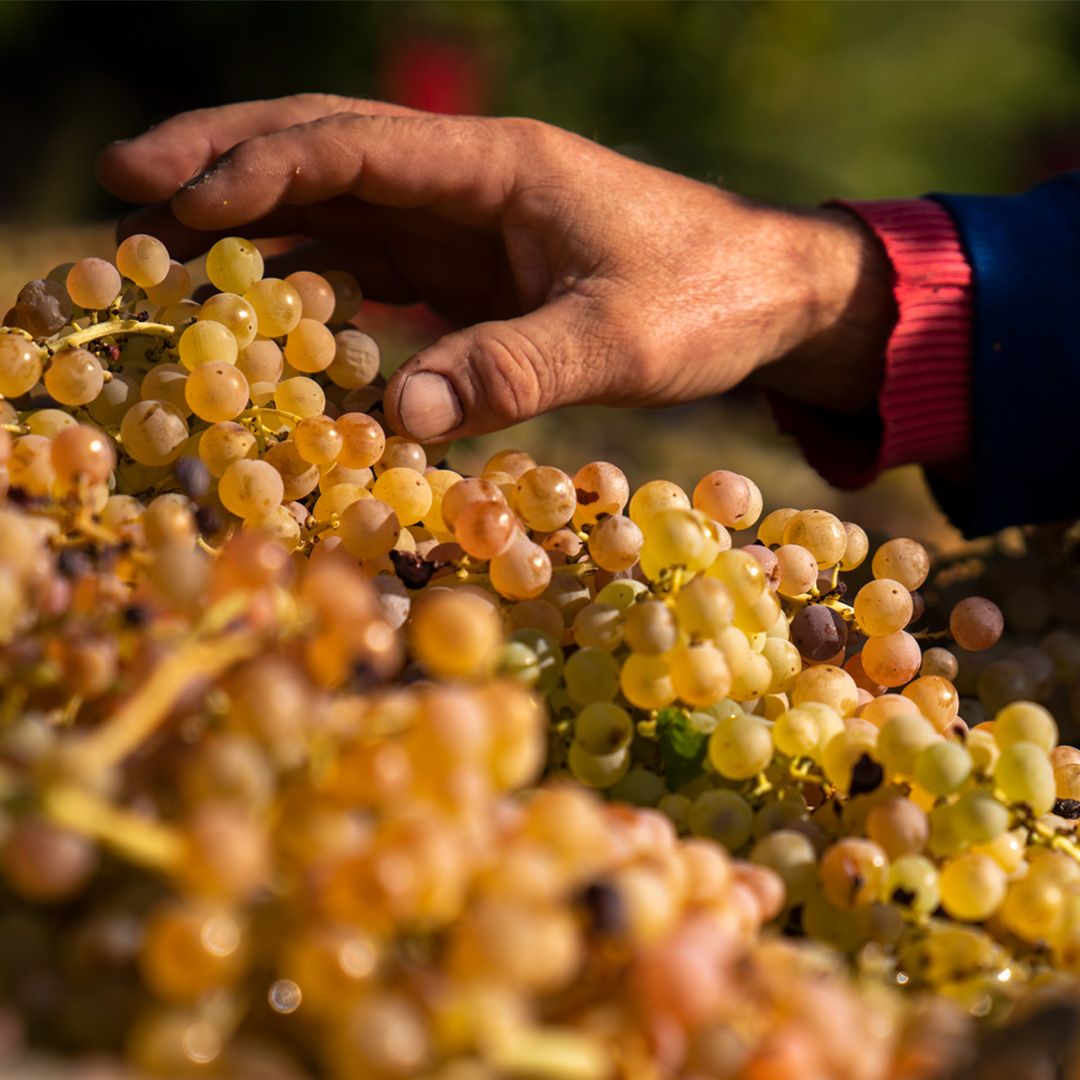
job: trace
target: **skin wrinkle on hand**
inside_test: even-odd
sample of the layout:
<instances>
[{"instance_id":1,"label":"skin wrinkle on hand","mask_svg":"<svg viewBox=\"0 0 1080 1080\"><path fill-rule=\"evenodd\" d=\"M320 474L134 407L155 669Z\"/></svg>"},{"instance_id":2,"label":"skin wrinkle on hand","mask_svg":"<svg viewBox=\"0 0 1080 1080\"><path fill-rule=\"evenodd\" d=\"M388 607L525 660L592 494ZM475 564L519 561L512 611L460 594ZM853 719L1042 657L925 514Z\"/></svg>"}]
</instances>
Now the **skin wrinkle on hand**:
<instances>
[{"instance_id":1,"label":"skin wrinkle on hand","mask_svg":"<svg viewBox=\"0 0 1080 1080\"><path fill-rule=\"evenodd\" d=\"M182 225L167 204L140 212L124 228L155 233L180 250L194 252L242 225L250 236L309 234L322 261L311 268L351 270L368 298L426 302L461 328L420 351L391 378L386 393L387 419L393 428L426 439L478 435L569 403L664 406L720 393L748 377L836 412L859 412L875 399L893 313L886 258L860 220L837 209L810 211L771 207L629 159L588 140L535 121L440 116L316 95L187 113L103 153L99 173L115 193L156 192L175 196ZM168 176L194 161L204 171L183 189L168 191Z\"/></svg>"}]
</instances>

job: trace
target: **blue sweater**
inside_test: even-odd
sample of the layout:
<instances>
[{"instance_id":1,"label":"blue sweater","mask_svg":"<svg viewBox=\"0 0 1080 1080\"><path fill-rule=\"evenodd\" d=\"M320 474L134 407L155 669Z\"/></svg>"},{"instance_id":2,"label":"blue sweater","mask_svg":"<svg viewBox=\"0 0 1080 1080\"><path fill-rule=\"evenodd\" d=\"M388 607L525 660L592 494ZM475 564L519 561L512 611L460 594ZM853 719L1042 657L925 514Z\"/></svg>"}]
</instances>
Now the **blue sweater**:
<instances>
[{"instance_id":1,"label":"blue sweater","mask_svg":"<svg viewBox=\"0 0 1080 1080\"><path fill-rule=\"evenodd\" d=\"M1016 196L981 196L931 195L953 216L973 270L972 411L973 446L970 484L961 485L939 477L930 477L935 493L952 519L969 535L979 535L1010 525L1080 517L1080 172L1064 174Z\"/></svg>"}]
</instances>

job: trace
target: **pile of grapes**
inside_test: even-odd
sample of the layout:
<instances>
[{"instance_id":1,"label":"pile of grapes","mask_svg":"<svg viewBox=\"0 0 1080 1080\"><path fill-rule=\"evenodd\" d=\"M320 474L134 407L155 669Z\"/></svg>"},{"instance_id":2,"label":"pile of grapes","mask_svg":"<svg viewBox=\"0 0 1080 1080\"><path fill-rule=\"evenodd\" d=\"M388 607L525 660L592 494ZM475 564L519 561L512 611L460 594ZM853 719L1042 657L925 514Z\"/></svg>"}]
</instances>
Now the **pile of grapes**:
<instances>
[{"instance_id":1,"label":"pile of grapes","mask_svg":"<svg viewBox=\"0 0 1080 1080\"><path fill-rule=\"evenodd\" d=\"M461 477L428 448L385 429L377 343L351 324L362 297L345 273L264 278L261 252L244 239L221 239L206 256L207 295L154 238L135 235L107 260L68 263L22 288L0 334L0 1054L5 1076L61 1059L63 1076L587 1080L893 1080L953 1076L1080 1077L1075 1037L1080 993L1080 751L1062 744L1051 703L1080 675L1080 641L1065 630L968 676L964 699L953 682L1003 636L1002 612L951 567L931 579L928 551L909 538L872 546L863 530L819 509L764 509L757 486L731 471L709 472L691 492L659 479L633 492L615 464L592 461L570 476L513 449L495 454L480 476ZM997 663L1031 676L986 679Z\"/></svg>"}]
</instances>

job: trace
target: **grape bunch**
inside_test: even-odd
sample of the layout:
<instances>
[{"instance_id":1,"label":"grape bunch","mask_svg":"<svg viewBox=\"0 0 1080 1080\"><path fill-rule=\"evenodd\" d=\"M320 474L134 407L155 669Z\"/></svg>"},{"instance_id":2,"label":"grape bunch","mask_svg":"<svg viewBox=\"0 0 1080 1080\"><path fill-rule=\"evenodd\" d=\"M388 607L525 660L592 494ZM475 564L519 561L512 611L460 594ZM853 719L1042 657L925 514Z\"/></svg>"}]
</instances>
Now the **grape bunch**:
<instances>
[{"instance_id":1,"label":"grape bunch","mask_svg":"<svg viewBox=\"0 0 1080 1080\"><path fill-rule=\"evenodd\" d=\"M664 479L631 490L616 464L591 461L571 476L516 449L497 452L476 477L446 467L445 451L390 433L382 418L378 345L354 325L361 291L345 273L266 278L259 248L237 237L217 241L200 269L181 266L154 237L133 236L114 257L68 263L22 288L0 334L0 1055L8 1071L46 1051L110 1076L529 1078L934 1078L968 1067L990 1077L994 1031L1043 1032L1026 1056L1035 1076L1069 1059L1080 968L1080 760L1035 692L974 714L953 683L972 656L1001 647L1001 610L967 590L943 611L926 549L904 537L873 547L864 530L817 508L764 510L752 480L721 468L687 491ZM191 300L201 268L215 291Z\"/></svg>"}]
</instances>

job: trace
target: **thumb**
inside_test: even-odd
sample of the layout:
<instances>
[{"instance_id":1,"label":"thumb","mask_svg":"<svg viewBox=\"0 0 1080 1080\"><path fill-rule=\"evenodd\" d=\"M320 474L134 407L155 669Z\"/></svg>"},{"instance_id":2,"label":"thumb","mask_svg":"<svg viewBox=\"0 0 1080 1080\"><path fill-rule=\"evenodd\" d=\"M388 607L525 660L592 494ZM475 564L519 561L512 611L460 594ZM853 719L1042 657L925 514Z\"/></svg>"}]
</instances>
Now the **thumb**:
<instances>
[{"instance_id":1,"label":"thumb","mask_svg":"<svg viewBox=\"0 0 1080 1080\"><path fill-rule=\"evenodd\" d=\"M384 410L393 429L421 441L447 441L497 430L560 406L595 400L606 369L599 350L586 330L587 322L580 317L579 302L566 297L520 318L484 323L446 335L410 359L389 381L384 396Z\"/></svg>"}]
</instances>

